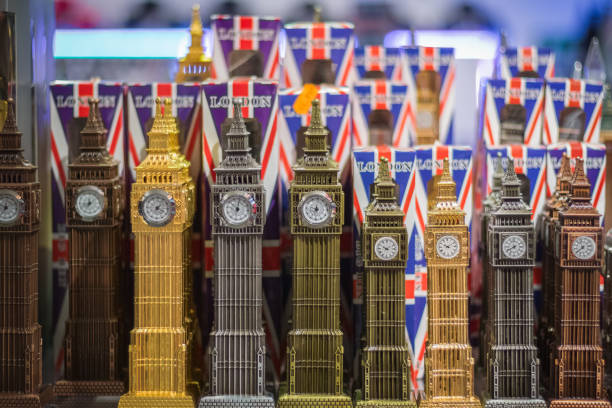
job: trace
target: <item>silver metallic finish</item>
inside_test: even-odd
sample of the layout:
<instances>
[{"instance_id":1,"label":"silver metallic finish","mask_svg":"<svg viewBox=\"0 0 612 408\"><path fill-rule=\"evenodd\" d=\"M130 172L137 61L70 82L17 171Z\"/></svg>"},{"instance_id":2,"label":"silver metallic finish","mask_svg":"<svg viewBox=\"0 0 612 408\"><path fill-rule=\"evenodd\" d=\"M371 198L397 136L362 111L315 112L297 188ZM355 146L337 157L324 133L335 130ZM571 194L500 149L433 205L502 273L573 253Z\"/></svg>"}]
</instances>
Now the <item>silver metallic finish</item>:
<instances>
[{"instance_id":1,"label":"silver metallic finish","mask_svg":"<svg viewBox=\"0 0 612 408\"><path fill-rule=\"evenodd\" d=\"M210 395L201 397L199 408L226 407L274 407L274 399L265 393L265 335L262 324L262 238L265 221L265 192L260 177L261 167L251 155L248 140L249 133L246 128L239 102L234 101L234 117L229 130L225 136L224 159L216 169L216 180L211 189L212 202L211 213L215 265L214 274L214 327L211 333L210 362ZM248 201L249 209L253 211L246 220L238 225L226 221L223 204L233 197L241 197Z\"/></svg>"},{"instance_id":2,"label":"silver metallic finish","mask_svg":"<svg viewBox=\"0 0 612 408\"><path fill-rule=\"evenodd\" d=\"M6 226L13 225L18 222L23 215L25 210L25 204L20 194L12 190L2 189L0 191L0 199L7 198L15 203L16 209L16 215L9 220L5 221L0 214L0 224ZM2 208L0 208L0 213L3 213Z\"/></svg>"},{"instance_id":3,"label":"silver metallic finish","mask_svg":"<svg viewBox=\"0 0 612 408\"><path fill-rule=\"evenodd\" d=\"M78 198L81 194L86 193L90 193L94 195L100 204L101 210L96 216L88 216L80 212L78 204L74 206L82 220L87 221L92 221L100 217L103 213L106 207L106 202L104 193L99 187L91 185L86 185L88 186L83 186L77 189L77 204L78 202Z\"/></svg>"},{"instance_id":4,"label":"silver metallic finish","mask_svg":"<svg viewBox=\"0 0 612 408\"><path fill-rule=\"evenodd\" d=\"M485 361L487 388L485 407L546 407L546 403L539 395L539 362L533 334L535 321L533 297L533 272L535 253L535 231L529 206L523 202L520 191L521 183L514 170L514 162L510 159L504 179L498 207L489 212L487 236L488 310Z\"/></svg>"}]
</instances>

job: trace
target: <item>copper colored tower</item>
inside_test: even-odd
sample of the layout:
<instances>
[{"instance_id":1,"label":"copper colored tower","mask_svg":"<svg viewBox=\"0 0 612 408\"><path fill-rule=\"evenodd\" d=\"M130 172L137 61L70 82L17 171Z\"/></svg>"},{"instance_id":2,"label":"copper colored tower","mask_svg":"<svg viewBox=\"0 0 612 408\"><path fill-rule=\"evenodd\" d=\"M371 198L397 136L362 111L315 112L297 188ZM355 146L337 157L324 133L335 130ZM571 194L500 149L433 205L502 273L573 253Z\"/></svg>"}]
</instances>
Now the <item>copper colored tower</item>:
<instances>
[{"instance_id":1,"label":"copper colored tower","mask_svg":"<svg viewBox=\"0 0 612 408\"><path fill-rule=\"evenodd\" d=\"M212 187L211 196L213 203L211 210L213 229L215 265L214 284L215 322L211 337L211 395L204 397L200 400L200 408L242 407L265 408L274 408L274 398L265 394L265 335L262 325L262 238L265 221L265 192L260 177L260 166L250 154L249 135L242 115L240 102L234 101L234 114L229 131L225 135L224 159L216 169L216 182Z\"/></svg>"},{"instance_id":2,"label":"copper colored tower","mask_svg":"<svg viewBox=\"0 0 612 408\"><path fill-rule=\"evenodd\" d=\"M288 393L279 398L278 408L321 408L325 407L346 408L353 406L351 399L343 393L343 335L340 324L340 246L344 209L344 196L341 185L338 181L338 164L329 157L327 141L328 131L322 125L319 102L316 98L312 103L311 122L305 133L306 141L303 156L294 167L295 177L290 186L291 230L293 242L293 326L288 336L288 373Z\"/></svg>"},{"instance_id":3,"label":"copper colored tower","mask_svg":"<svg viewBox=\"0 0 612 408\"><path fill-rule=\"evenodd\" d=\"M55 384L55 395L87 394L94 395L104 394L119 395L124 392L124 385L120 378L121 362L120 348L125 346L119 334L118 298L117 294L120 269L121 233L124 196L118 162L111 157L106 148L106 130L102 122L97 100L89 99L89 117L81 133L80 153L69 166L68 179L66 185L66 217L69 234L70 269L69 318L66 324L65 353L65 380Z\"/></svg>"},{"instance_id":4,"label":"copper colored tower","mask_svg":"<svg viewBox=\"0 0 612 408\"><path fill-rule=\"evenodd\" d=\"M408 235L404 223L404 214L397 202L397 185L390 175L387 158L381 158L378 175L373 185L371 200L366 210L362 236L365 284L364 283L366 341L362 356L363 376L363 400L357 402L357 406L364 408L392 407L417 408L410 387L410 355L405 333L405 268L408 256Z\"/></svg>"},{"instance_id":5,"label":"copper colored tower","mask_svg":"<svg viewBox=\"0 0 612 408\"><path fill-rule=\"evenodd\" d=\"M481 407L480 401L473 396L473 374L474 362L468 336L468 303L467 270L469 262L469 234L465 219L465 212L457 205L456 186L450 174L448 159L445 159L442 175L433 187L431 205L428 212L428 223L425 233L425 250L428 272L428 328L429 338L427 342L425 368L425 394L419 404L420 408L472 408Z\"/></svg>"},{"instance_id":6,"label":"copper colored tower","mask_svg":"<svg viewBox=\"0 0 612 408\"><path fill-rule=\"evenodd\" d=\"M590 199L590 184L584 173L583 159L576 159L575 171L571 183L568 203L560 212L555 228L555 283L554 306L557 311L554 321L554 340L551 394L551 408L595 407L608 408L612 406L607 400L603 384L604 370L605 366L601 344L599 280L602 264L603 240L603 230L600 226L600 215L592 205Z\"/></svg>"},{"instance_id":7,"label":"copper colored tower","mask_svg":"<svg viewBox=\"0 0 612 408\"><path fill-rule=\"evenodd\" d=\"M546 386L550 384L550 379L552 363L550 359L552 355L554 322L556 313L554 301L556 283L554 250L555 246L555 226L558 220L559 212L566 204L569 194L571 180L572 176L569 156L563 154L559 171L557 175L556 186L551 198L547 201L542 212L539 217L538 235L541 236L539 242L543 243L542 268L543 305L538 327L538 345L541 361L541 371L542 383Z\"/></svg>"},{"instance_id":8,"label":"copper colored tower","mask_svg":"<svg viewBox=\"0 0 612 408\"><path fill-rule=\"evenodd\" d=\"M4 408L40 407L41 367L41 356L42 350L41 327L38 323L38 244L40 193L36 167L23 158L21 144L21 132L17 129L13 100L8 100L7 115L3 129L0 133L0 406Z\"/></svg>"},{"instance_id":9,"label":"copper colored tower","mask_svg":"<svg viewBox=\"0 0 612 408\"><path fill-rule=\"evenodd\" d=\"M489 281L486 295L488 298L487 343L483 345L486 349L487 391L485 408L525 408L529 407L546 408L546 404L539 394L539 363L534 335L535 316L533 297L533 272L535 253L535 233L529 206L523 202L521 195L521 182L515 172L513 160L509 160L505 177L502 182L501 202L497 208L490 213L487 235Z\"/></svg>"}]
</instances>

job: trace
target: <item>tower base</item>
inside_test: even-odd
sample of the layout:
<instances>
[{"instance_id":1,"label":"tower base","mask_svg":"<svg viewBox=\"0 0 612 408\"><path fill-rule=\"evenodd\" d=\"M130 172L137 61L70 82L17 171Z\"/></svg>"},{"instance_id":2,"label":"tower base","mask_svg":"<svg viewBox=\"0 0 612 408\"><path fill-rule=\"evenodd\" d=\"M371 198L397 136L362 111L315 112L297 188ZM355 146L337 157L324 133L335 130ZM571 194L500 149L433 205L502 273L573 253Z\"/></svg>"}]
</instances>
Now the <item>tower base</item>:
<instances>
[{"instance_id":1,"label":"tower base","mask_svg":"<svg viewBox=\"0 0 612 408\"><path fill-rule=\"evenodd\" d=\"M308 394L285 394L279 398L277 407L280 408L352 408L352 402L351 398L345 395Z\"/></svg>"},{"instance_id":2,"label":"tower base","mask_svg":"<svg viewBox=\"0 0 612 408\"><path fill-rule=\"evenodd\" d=\"M455 397L447 397L443 398L437 397L439 398L425 399L421 400L419 404L419 408L482 408L482 405L480 401L474 397L465 398Z\"/></svg>"},{"instance_id":3,"label":"tower base","mask_svg":"<svg viewBox=\"0 0 612 408\"><path fill-rule=\"evenodd\" d=\"M605 400L587 399L571 399L554 399L550 401L549 408L612 408L611 402Z\"/></svg>"},{"instance_id":4,"label":"tower base","mask_svg":"<svg viewBox=\"0 0 612 408\"><path fill-rule=\"evenodd\" d=\"M93 396L100 395L122 395L125 391L125 386L123 382L119 381L71 381L63 380L57 382L54 387L54 394L57 396L68 396L89 395Z\"/></svg>"},{"instance_id":5,"label":"tower base","mask_svg":"<svg viewBox=\"0 0 612 408\"><path fill-rule=\"evenodd\" d=\"M490 399L485 401L485 408L547 408L546 402L542 399Z\"/></svg>"},{"instance_id":6,"label":"tower base","mask_svg":"<svg viewBox=\"0 0 612 408\"><path fill-rule=\"evenodd\" d=\"M41 387L39 394L2 393L0 393L0 407L5 408L40 408L45 406L53 397L53 388L49 385Z\"/></svg>"},{"instance_id":7,"label":"tower base","mask_svg":"<svg viewBox=\"0 0 612 408\"><path fill-rule=\"evenodd\" d=\"M252 396L244 395L246 396L234 395L223 395L221 396L206 396L201 398L199 404L199 408L274 408L275 406L274 399L269 396Z\"/></svg>"},{"instance_id":8,"label":"tower base","mask_svg":"<svg viewBox=\"0 0 612 408\"><path fill-rule=\"evenodd\" d=\"M416 401L391 400L381 399L377 400L361 400L357 402L356 407L361 408L416 408L417 406Z\"/></svg>"},{"instance_id":9,"label":"tower base","mask_svg":"<svg viewBox=\"0 0 612 408\"><path fill-rule=\"evenodd\" d=\"M146 395L132 394L129 393L122 396L119 401L118 408L193 408L195 404L191 396L186 394L174 396L162 396L158 397Z\"/></svg>"}]
</instances>

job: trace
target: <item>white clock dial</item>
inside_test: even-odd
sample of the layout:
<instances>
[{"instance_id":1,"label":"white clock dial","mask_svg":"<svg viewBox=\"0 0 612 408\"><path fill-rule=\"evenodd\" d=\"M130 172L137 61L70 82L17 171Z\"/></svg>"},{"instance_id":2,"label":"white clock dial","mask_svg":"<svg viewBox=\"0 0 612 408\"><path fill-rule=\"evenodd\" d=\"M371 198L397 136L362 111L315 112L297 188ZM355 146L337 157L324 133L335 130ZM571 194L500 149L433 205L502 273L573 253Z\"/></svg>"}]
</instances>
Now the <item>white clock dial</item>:
<instances>
[{"instance_id":1,"label":"white clock dial","mask_svg":"<svg viewBox=\"0 0 612 408\"><path fill-rule=\"evenodd\" d=\"M221 204L224 218L227 222L229 224L233 226L241 226L248 222L253 216L256 211L256 204L252 196L247 193L236 192L228 194L224 197Z\"/></svg>"},{"instance_id":2,"label":"white clock dial","mask_svg":"<svg viewBox=\"0 0 612 408\"><path fill-rule=\"evenodd\" d=\"M394 238L387 236L383 237L380 237L376 242L374 246L375 253L377 257L383 260L389 260L393 259L397 256L399 249L398 244Z\"/></svg>"},{"instance_id":3,"label":"white clock dial","mask_svg":"<svg viewBox=\"0 0 612 408\"><path fill-rule=\"evenodd\" d=\"M512 235L505 237L502 243L502 249L503 255L507 258L516 259L520 258L524 256L527 250L525 241L523 237L516 235Z\"/></svg>"},{"instance_id":4,"label":"white clock dial","mask_svg":"<svg viewBox=\"0 0 612 408\"><path fill-rule=\"evenodd\" d=\"M24 208L24 203L20 195L14 191L10 190L0 190L0 224L9 225L16 223L21 215L23 214Z\"/></svg>"},{"instance_id":5,"label":"white clock dial","mask_svg":"<svg viewBox=\"0 0 612 408\"><path fill-rule=\"evenodd\" d=\"M438 256L446 259L450 259L454 258L459 254L460 250L460 245L459 241L457 237L452 235L446 235L441 237L437 240L436 247L437 252Z\"/></svg>"},{"instance_id":6,"label":"white clock dial","mask_svg":"<svg viewBox=\"0 0 612 408\"><path fill-rule=\"evenodd\" d=\"M585 260L593 258L596 252L596 244L592 237L588 236L578 236L573 242L571 248L573 254L576 258Z\"/></svg>"},{"instance_id":7,"label":"white clock dial","mask_svg":"<svg viewBox=\"0 0 612 408\"><path fill-rule=\"evenodd\" d=\"M321 191L317 191L305 195L300 202L299 209L304 221L311 226L324 226L330 223L335 214L336 208L335 204L331 199L327 193Z\"/></svg>"},{"instance_id":8,"label":"white clock dial","mask_svg":"<svg viewBox=\"0 0 612 408\"><path fill-rule=\"evenodd\" d=\"M174 218L175 212L175 202L171 195L163 190L155 189L149 191L144 194L139 203L139 212L147 223L152 226L158 227L166 225Z\"/></svg>"},{"instance_id":9,"label":"white clock dial","mask_svg":"<svg viewBox=\"0 0 612 408\"><path fill-rule=\"evenodd\" d=\"M78 189L76 198L75 207L76 211L84 220L89 221L93 220L100 216L104 208L104 194L102 190L94 186L85 186Z\"/></svg>"}]
</instances>

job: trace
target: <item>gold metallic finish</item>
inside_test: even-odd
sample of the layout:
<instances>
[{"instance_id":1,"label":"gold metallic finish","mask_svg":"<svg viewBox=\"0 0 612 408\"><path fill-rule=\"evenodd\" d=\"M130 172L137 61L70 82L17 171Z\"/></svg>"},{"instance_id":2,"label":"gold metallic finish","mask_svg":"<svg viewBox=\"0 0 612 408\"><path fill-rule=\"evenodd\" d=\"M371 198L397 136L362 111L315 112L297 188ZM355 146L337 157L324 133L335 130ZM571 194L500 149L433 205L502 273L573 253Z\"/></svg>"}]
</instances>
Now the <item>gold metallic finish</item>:
<instances>
[{"instance_id":1,"label":"gold metallic finish","mask_svg":"<svg viewBox=\"0 0 612 408\"><path fill-rule=\"evenodd\" d=\"M194 407L194 395L188 393L190 349L187 317L190 301L186 299L190 280L189 255L191 239L191 229L194 212L194 185L189 174L189 163L179 151L178 136L175 119L171 115L170 101L166 99L165 116L161 112L161 102L158 97L156 101L157 108L149 139L146 159L136 168L136 182L132 185L131 200L131 217L135 248L135 305L134 322L129 349L129 392L120 398L119 408L146 407ZM153 190L161 190L166 194L148 194Z\"/></svg>"},{"instance_id":2,"label":"gold metallic finish","mask_svg":"<svg viewBox=\"0 0 612 408\"><path fill-rule=\"evenodd\" d=\"M416 145L428 145L433 144L439 140L439 95L441 83L440 76L436 71L428 70L422 70L416 76L417 107L416 110Z\"/></svg>"},{"instance_id":3,"label":"gold metallic finish","mask_svg":"<svg viewBox=\"0 0 612 408\"><path fill-rule=\"evenodd\" d=\"M405 334L405 267L408 257L408 234L404 224L404 214L397 202L397 185L390 175L388 159L382 158L379 165L379 171L373 186L370 203L366 209L362 235L362 242L365 283L364 287L366 340L362 356L363 400L357 402L357 407L417 407L410 386L410 356Z\"/></svg>"},{"instance_id":4,"label":"gold metallic finish","mask_svg":"<svg viewBox=\"0 0 612 408\"><path fill-rule=\"evenodd\" d=\"M204 81L210 77L211 59L205 56L202 44L203 29L200 14L200 8L198 4L195 4L192 9L192 18L190 27L191 43L187 55L179 60L179 64L178 71L175 78L175 82L179 83Z\"/></svg>"},{"instance_id":5,"label":"gold metallic finish","mask_svg":"<svg viewBox=\"0 0 612 408\"><path fill-rule=\"evenodd\" d=\"M551 365L551 400L550 407L557 408L590 407L607 408L612 406L607 398L603 383L605 362L601 345L599 281L602 266L603 246L603 229L600 225L600 215L590 201L590 184L585 174L583 159L577 158L574 173L570 183L569 197L559 214L555 226L554 248L555 278L554 307L557 311L553 323L553 341Z\"/></svg>"},{"instance_id":6,"label":"gold metallic finish","mask_svg":"<svg viewBox=\"0 0 612 408\"><path fill-rule=\"evenodd\" d=\"M330 158L327 142L328 130L322 125L319 100L313 100L310 125L305 132L305 147L303 156L294 167L295 177L290 186L291 232L293 239L293 326L288 336L288 393L279 397L279 408L318 407L352 407L351 399L343 393L343 335L340 324L340 241L344 212L344 195L338 179L338 164Z\"/></svg>"},{"instance_id":7,"label":"gold metallic finish","mask_svg":"<svg viewBox=\"0 0 612 408\"><path fill-rule=\"evenodd\" d=\"M56 395L77 395L81 394L96 395L121 395L124 391L124 383L120 377L124 343L121 336L118 293L124 201L124 187L119 172L119 163L110 156L106 148L107 131L103 124L97 100L89 99L89 116L80 137L80 153L69 165L68 180L66 184L66 217L69 234L70 256L70 268L69 319L66 324L65 353L65 379L56 383L54 389Z\"/></svg>"},{"instance_id":8,"label":"gold metallic finish","mask_svg":"<svg viewBox=\"0 0 612 408\"><path fill-rule=\"evenodd\" d=\"M479 400L473 396L473 373L474 361L468 339L468 304L467 269L469 262L469 234L465 219L465 214L456 201L456 185L451 176L448 159L444 159L442 175L434 186L432 205L428 212L428 223L425 233L425 252L428 268L428 337L425 362L425 394L419 404L420 407L435 408L446 408L481 407Z\"/></svg>"}]
</instances>

